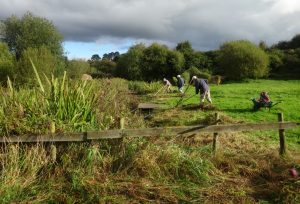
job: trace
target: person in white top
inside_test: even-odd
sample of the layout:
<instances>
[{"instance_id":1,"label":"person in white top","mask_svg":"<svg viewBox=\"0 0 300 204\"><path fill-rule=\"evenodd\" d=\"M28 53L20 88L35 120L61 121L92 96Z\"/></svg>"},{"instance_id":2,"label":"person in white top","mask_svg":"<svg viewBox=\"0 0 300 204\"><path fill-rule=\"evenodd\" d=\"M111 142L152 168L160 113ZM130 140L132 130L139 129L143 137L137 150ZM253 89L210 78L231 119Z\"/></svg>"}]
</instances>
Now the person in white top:
<instances>
[{"instance_id":1,"label":"person in white top","mask_svg":"<svg viewBox=\"0 0 300 204\"><path fill-rule=\"evenodd\" d=\"M164 81L167 92L171 92L171 90L172 84L169 82L171 81L169 81L165 78L162 80Z\"/></svg>"}]
</instances>

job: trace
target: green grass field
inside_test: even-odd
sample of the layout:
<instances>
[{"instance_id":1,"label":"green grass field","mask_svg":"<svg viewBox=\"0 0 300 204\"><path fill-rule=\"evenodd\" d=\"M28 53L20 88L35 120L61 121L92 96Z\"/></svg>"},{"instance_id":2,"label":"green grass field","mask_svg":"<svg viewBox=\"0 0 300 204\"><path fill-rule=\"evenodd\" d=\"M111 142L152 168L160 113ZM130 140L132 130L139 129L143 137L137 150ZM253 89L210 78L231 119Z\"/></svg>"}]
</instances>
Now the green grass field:
<instances>
[{"instance_id":1,"label":"green grass field","mask_svg":"<svg viewBox=\"0 0 300 204\"><path fill-rule=\"evenodd\" d=\"M300 122L300 81L266 80L249 80L248 82L240 83L233 83L223 84L219 86L214 85L210 85L214 109L206 110L202 111L196 107L200 102L200 94L196 95L187 100L186 99L195 94L195 88L192 86L186 87L187 91L182 104L179 105L179 113L176 114L171 123L167 123L167 125L177 125L176 120L181 122L177 123L183 125L195 124L203 118L216 112L229 117L233 120L241 122L277 122L277 113L282 112L284 115L284 120L287 121ZM271 110L263 108L258 111L252 111L253 103L250 99L259 97L261 91L267 91L272 101L281 103L271 108ZM162 104L164 108L169 110L165 112L172 112L171 108L175 106L180 98L177 92L169 95L164 94L162 99L158 98L154 99L154 102ZM287 131L289 136L294 142L300 141L299 134L300 136L300 128L295 128L295 129ZM176 86L172 88L176 91Z\"/></svg>"},{"instance_id":2,"label":"green grass field","mask_svg":"<svg viewBox=\"0 0 300 204\"><path fill-rule=\"evenodd\" d=\"M264 80L252 80L247 83L237 83L223 84L219 86L213 85L210 86L211 90L211 94L214 106L220 111L236 119L239 119L247 121L277 121L277 112L283 112L287 121L300 121L300 81L286 81ZM266 108L256 112L252 111L253 104L250 99L259 97L260 92L267 91L270 96L272 101L277 102L281 101L281 103L272 108L270 112ZM199 104L200 95L196 95L183 103L183 105L194 104ZM195 90L193 86L190 86L186 93L186 98L191 95L195 94ZM170 106L176 105L178 98L173 98L166 103Z\"/></svg>"}]
</instances>

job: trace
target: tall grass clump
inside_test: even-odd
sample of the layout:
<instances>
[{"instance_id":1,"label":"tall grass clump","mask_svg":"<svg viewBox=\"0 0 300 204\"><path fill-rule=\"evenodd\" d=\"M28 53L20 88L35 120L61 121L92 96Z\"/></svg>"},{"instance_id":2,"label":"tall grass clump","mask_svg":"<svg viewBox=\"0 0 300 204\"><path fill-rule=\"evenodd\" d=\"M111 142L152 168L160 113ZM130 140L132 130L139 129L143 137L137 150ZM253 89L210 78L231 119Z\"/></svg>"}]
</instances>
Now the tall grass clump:
<instances>
[{"instance_id":1,"label":"tall grass clump","mask_svg":"<svg viewBox=\"0 0 300 204\"><path fill-rule=\"evenodd\" d=\"M38 86L30 87L25 85L21 87L16 88L8 77L7 88L0 87L1 96L0 99L0 135L19 135L29 133L40 134L55 130L56 132L63 131L80 131L115 128L119 126L119 119L126 116L129 125L131 120L140 121L132 124L142 124L142 121L138 117L131 113L129 105L133 103L131 98L127 96L128 88L125 80L116 79L112 80L105 79L101 80L86 81L76 80L73 81L68 78L65 72L61 78L56 78L52 76L50 79L44 75L39 74L33 63L32 65Z\"/></svg>"},{"instance_id":2,"label":"tall grass clump","mask_svg":"<svg viewBox=\"0 0 300 204\"><path fill-rule=\"evenodd\" d=\"M83 82L78 82L73 84L67 82L66 75L61 79L52 77L51 81L47 79L47 84L42 84L40 78L39 81L40 86L31 88L23 87L16 89L11 85L8 90L2 89L2 96L0 101L1 107L0 114L1 132L6 135L28 133L43 133L50 129L50 124L55 124L58 130L73 130L82 131L88 128L93 128L96 126L95 115L93 109L96 102L96 97L93 91L94 85ZM10 80L8 78L8 84L11 84Z\"/></svg>"},{"instance_id":3,"label":"tall grass clump","mask_svg":"<svg viewBox=\"0 0 300 204\"><path fill-rule=\"evenodd\" d=\"M128 85L129 90L136 92L138 94L148 94L157 92L162 86L162 83L158 82L153 82L149 83L140 81L130 81Z\"/></svg>"},{"instance_id":4,"label":"tall grass clump","mask_svg":"<svg viewBox=\"0 0 300 204\"><path fill-rule=\"evenodd\" d=\"M34 201L37 202L42 202L43 194L37 195L36 189L39 176L39 172L49 163L49 158L47 157L45 149L39 145L31 147L27 146L21 147L18 145L9 145L7 146L2 146L1 151L0 163L1 167L0 176L0 183L1 187L0 192L0 203L22 202L26 203Z\"/></svg>"}]
</instances>

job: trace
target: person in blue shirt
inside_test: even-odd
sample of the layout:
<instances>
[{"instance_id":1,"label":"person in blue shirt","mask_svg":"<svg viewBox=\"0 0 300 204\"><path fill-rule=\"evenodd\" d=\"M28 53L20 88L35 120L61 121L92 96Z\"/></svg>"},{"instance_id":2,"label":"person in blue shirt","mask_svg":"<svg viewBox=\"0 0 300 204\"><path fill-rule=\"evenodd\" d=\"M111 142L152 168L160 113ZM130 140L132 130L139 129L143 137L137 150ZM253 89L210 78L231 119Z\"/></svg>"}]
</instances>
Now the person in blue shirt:
<instances>
[{"instance_id":1,"label":"person in blue shirt","mask_svg":"<svg viewBox=\"0 0 300 204\"><path fill-rule=\"evenodd\" d=\"M191 82L195 87L196 94L198 94L200 91L200 108L203 108L205 99L206 99L210 102L208 103L212 103L212 100L210 94L210 89L206 79L197 78L196 76L193 76Z\"/></svg>"},{"instance_id":2,"label":"person in blue shirt","mask_svg":"<svg viewBox=\"0 0 300 204\"><path fill-rule=\"evenodd\" d=\"M183 93L183 89L185 82L184 83L184 78L179 75L177 75L177 84L179 92Z\"/></svg>"}]
</instances>

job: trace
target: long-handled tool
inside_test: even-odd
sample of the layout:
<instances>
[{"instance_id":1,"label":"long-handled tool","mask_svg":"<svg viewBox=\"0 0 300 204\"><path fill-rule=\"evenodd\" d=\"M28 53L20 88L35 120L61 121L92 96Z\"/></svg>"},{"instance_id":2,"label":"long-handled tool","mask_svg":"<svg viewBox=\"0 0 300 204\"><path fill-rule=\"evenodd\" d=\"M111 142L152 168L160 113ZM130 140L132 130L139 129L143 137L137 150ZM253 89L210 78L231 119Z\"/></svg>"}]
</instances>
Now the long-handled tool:
<instances>
[{"instance_id":1,"label":"long-handled tool","mask_svg":"<svg viewBox=\"0 0 300 204\"><path fill-rule=\"evenodd\" d=\"M180 104L182 104L190 99L196 95L197 94L194 94L190 96L184 100L182 100Z\"/></svg>"},{"instance_id":2,"label":"long-handled tool","mask_svg":"<svg viewBox=\"0 0 300 204\"><path fill-rule=\"evenodd\" d=\"M161 87L154 95L155 96L161 91L167 87L165 86Z\"/></svg>"},{"instance_id":3,"label":"long-handled tool","mask_svg":"<svg viewBox=\"0 0 300 204\"><path fill-rule=\"evenodd\" d=\"M182 103L183 99L185 95L185 94L189 88L190 86L190 84L192 80L191 80L188 85L186 89L179 100L178 101L176 105L175 104L174 109L176 106L177 108L179 104Z\"/></svg>"}]
</instances>

